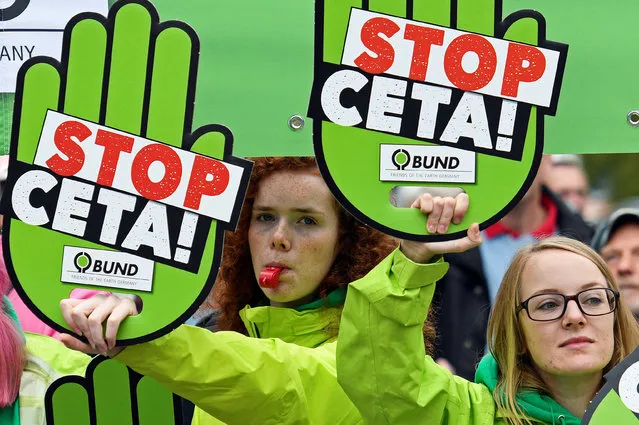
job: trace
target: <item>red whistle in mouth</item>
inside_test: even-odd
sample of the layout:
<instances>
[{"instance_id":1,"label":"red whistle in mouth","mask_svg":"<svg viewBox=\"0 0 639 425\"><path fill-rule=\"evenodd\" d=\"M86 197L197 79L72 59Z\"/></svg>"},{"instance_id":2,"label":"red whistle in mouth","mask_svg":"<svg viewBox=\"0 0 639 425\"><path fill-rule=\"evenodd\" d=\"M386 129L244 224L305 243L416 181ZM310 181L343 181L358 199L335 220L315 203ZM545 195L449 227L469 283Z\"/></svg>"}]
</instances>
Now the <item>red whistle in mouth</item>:
<instances>
[{"instance_id":1,"label":"red whistle in mouth","mask_svg":"<svg viewBox=\"0 0 639 425\"><path fill-rule=\"evenodd\" d=\"M259 277L258 282L261 287L266 288L276 288L279 282L279 276L283 269L282 267L268 266L261 271Z\"/></svg>"}]
</instances>

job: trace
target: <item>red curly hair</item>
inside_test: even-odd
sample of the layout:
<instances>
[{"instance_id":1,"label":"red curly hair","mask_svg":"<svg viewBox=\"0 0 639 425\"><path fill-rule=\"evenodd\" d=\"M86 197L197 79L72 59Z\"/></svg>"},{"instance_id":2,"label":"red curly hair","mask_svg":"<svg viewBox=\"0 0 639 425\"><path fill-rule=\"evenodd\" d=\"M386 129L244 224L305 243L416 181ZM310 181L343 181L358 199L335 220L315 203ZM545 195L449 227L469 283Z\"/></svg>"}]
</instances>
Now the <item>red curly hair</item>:
<instances>
[{"instance_id":1,"label":"red curly hair","mask_svg":"<svg viewBox=\"0 0 639 425\"><path fill-rule=\"evenodd\" d=\"M320 176L315 157L253 157L254 165L238 224L235 232L226 231L220 270L208 304L218 309L220 313L216 323L216 330L229 330L247 334L246 329L239 315L239 311L247 305L254 306L268 304L268 300L260 288L255 278L248 241L248 234L254 201L259 189L260 181L269 175L281 171L307 171ZM319 294L322 299L332 291L362 277L367 273L397 246L397 242L390 237L360 222L342 208L336 199L335 204L339 219L338 252L330 271L320 284ZM435 334L431 327L424 333L430 337Z\"/></svg>"}]
</instances>

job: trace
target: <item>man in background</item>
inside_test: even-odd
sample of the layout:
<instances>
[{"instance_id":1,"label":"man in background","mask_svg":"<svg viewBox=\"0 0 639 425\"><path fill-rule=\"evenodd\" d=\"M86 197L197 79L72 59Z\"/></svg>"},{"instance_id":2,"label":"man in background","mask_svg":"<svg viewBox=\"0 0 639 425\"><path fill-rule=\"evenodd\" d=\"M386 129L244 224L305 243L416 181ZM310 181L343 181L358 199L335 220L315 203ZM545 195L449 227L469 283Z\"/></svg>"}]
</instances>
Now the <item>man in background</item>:
<instances>
[{"instance_id":1,"label":"man in background","mask_svg":"<svg viewBox=\"0 0 639 425\"><path fill-rule=\"evenodd\" d=\"M608 265L620 288L622 302L626 302L635 316L639 319L639 209L629 208L622 208L614 212L605 220L601 223L592 241L592 247L599 252Z\"/></svg>"},{"instance_id":2,"label":"man in background","mask_svg":"<svg viewBox=\"0 0 639 425\"><path fill-rule=\"evenodd\" d=\"M589 195L589 185L582 158L578 155L572 154L557 154L551 156L551 164L545 182L549 189L562 199L565 203L574 208L579 214L583 216Z\"/></svg>"}]
</instances>

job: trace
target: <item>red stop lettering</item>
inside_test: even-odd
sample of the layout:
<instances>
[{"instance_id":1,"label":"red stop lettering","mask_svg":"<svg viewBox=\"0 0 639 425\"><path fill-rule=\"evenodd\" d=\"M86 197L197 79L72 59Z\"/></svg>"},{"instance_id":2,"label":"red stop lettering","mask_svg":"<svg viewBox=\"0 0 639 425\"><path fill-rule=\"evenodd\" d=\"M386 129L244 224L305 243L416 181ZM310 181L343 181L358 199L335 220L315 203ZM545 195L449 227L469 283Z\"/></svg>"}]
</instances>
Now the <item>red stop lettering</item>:
<instances>
[{"instance_id":1,"label":"red stop lettering","mask_svg":"<svg viewBox=\"0 0 639 425\"><path fill-rule=\"evenodd\" d=\"M105 147L99 172L97 179L97 183L104 186L111 186L113 181L119 158L121 152L131 153L135 138L99 129L97 133L95 144Z\"/></svg>"},{"instance_id":2,"label":"red stop lettering","mask_svg":"<svg viewBox=\"0 0 639 425\"><path fill-rule=\"evenodd\" d=\"M425 81L431 47L433 44L438 45L442 45L445 32L442 30L407 24L404 36L405 39L414 41L414 47L409 76L410 80Z\"/></svg>"},{"instance_id":3,"label":"red stop lettering","mask_svg":"<svg viewBox=\"0 0 639 425\"><path fill-rule=\"evenodd\" d=\"M226 166L221 162L211 158L200 156L195 156L187 191L184 202L185 207L195 210L199 210L201 201L203 195L214 196L218 195L224 192L228 186L230 175Z\"/></svg>"},{"instance_id":4,"label":"red stop lettering","mask_svg":"<svg viewBox=\"0 0 639 425\"><path fill-rule=\"evenodd\" d=\"M465 34L456 38L449 44L444 57L444 70L450 82L458 88L467 91L475 91L484 87L491 81L496 71L497 59L495 50L491 43L484 37L474 34ZM479 61L478 67L475 71L468 73L462 68L462 59L467 52L474 52L478 55Z\"/></svg>"},{"instance_id":5,"label":"red stop lettering","mask_svg":"<svg viewBox=\"0 0 639 425\"><path fill-rule=\"evenodd\" d=\"M180 158L176 152L170 147L166 145L156 143L145 146L139 151L132 162L131 173L132 182L137 191L143 196L148 199L155 200L161 200L173 194L179 185L182 174L182 166ZM150 179L148 173L150 165L157 161L161 162L164 166L165 170L164 175L160 181L154 182Z\"/></svg>"},{"instance_id":6,"label":"red stop lettering","mask_svg":"<svg viewBox=\"0 0 639 425\"><path fill-rule=\"evenodd\" d=\"M390 37L397 33L401 29L398 25L390 19L380 17L376 17L367 21L362 27L360 36L363 44L378 56L374 57L365 52L359 55L353 62L361 69L371 74L380 74L386 72L392 65L395 57L393 46L387 41L379 36L380 33Z\"/></svg>"},{"instance_id":7,"label":"red stop lettering","mask_svg":"<svg viewBox=\"0 0 639 425\"><path fill-rule=\"evenodd\" d=\"M58 153L54 155L45 162L48 167L57 174L63 176L72 176L79 172L82 168L85 160L85 155L81 146L75 142L72 138L76 138L78 142L82 142L88 138L92 133L88 127L80 122L76 121L66 121L59 125L54 134L54 142L59 151L69 158L64 160Z\"/></svg>"},{"instance_id":8,"label":"red stop lettering","mask_svg":"<svg viewBox=\"0 0 639 425\"><path fill-rule=\"evenodd\" d=\"M533 82L539 79L544 74L546 66L546 59L542 52L534 46L522 45L523 44L509 43L501 94L505 96L516 97L518 94L519 82Z\"/></svg>"}]
</instances>

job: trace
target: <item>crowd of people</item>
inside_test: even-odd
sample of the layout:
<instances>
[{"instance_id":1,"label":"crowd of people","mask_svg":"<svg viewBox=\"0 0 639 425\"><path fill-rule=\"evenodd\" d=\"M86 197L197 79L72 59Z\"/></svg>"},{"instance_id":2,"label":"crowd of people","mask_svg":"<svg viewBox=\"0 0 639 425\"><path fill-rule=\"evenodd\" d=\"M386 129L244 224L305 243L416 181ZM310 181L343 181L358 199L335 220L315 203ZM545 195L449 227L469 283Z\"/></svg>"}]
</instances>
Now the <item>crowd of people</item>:
<instances>
[{"instance_id":1,"label":"crowd of people","mask_svg":"<svg viewBox=\"0 0 639 425\"><path fill-rule=\"evenodd\" d=\"M544 423L577 425L603 381L603 376L639 345L639 210L623 208L600 220L596 226L582 217L588 202L588 187L582 162L575 156L545 157L527 194L502 220L481 232L474 223L464 238L445 242L397 241L357 221L336 202L312 157L256 158L238 228L226 234L221 266L213 291L195 319L156 340L123 348L116 345L117 329L126 317L138 314L139 304L129 296L106 292L80 291L61 303L62 313L75 335L87 337L84 343L71 334L57 334L34 316L13 288L5 269L0 267L0 289L4 296L0 317L0 424L44 424L44 392L53 380L67 374L83 374L92 354L105 354L141 373L152 377L186 400L185 424L404 424ZM394 194L407 207L420 209L427 217L427 226L445 234L451 222L461 223L472 200L464 193L442 194Z\"/></svg>"}]
</instances>

